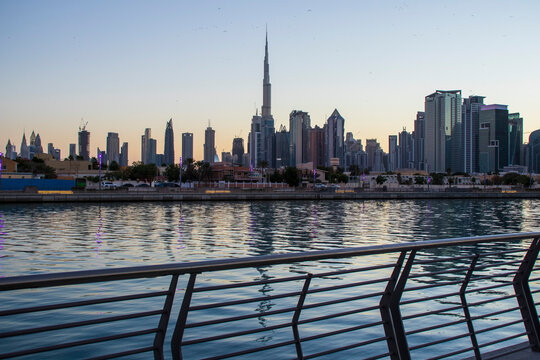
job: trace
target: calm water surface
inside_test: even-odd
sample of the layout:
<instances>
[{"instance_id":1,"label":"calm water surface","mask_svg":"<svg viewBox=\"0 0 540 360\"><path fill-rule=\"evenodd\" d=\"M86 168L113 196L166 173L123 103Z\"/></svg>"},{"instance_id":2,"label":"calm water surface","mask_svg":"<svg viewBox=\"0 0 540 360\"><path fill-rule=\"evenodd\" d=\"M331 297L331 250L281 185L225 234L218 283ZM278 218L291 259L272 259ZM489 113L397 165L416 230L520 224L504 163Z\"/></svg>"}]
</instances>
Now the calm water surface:
<instances>
[{"instance_id":1,"label":"calm water surface","mask_svg":"<svg viewBox=\"0 0 540 360\"><path fill-rule=\"evenodd\" d=\"M540 200L411 200L407 201L300 201L252 202L133 203L10 205L0 205L0 276L165 263L326 249L442 238L528 231L538 231L540 227Z\"/></svg>"},{"instance_id":2,"label":"calm water surface","mask_svg":"<svg viewBox=\"0 0 540 360\"><path fill-rule=\"evenodd\" d=\"M540 231L540 200L412 200L408 201L306 201L143 203L0 205L0 277L49 272L182 262L210 259L240 257L444 238L516 232ZM1 294L0 309L58 302L58 298L75 299L107 296L167 288L169 279L151 279L71 287L67 294L65 289L33 290ZM209 285L336 270L387 262L387 256L358 259L339 259L316 263L271 266L200 277L197 285ZM15 329L98 317L157 308L154 299L137 302L111 304L104 308L92 306L43 314L38 317L26 315L0 321L4 329ZM106 335L138 328L154 328L159 318L144 318L132 323L119 322L90 328L61 331L39 339L30 336L15 340L0 339L0 347L23 348L58 342L78 341L92 332ZM207 355L219 355L222 349L236 350L238 346L266 345L291 339L290 328L261 333L236 343L234 338L203 349ZM194 298L192 304L203 304L216 299L220 301L298 291L299 283L281 289L277 284L216 294L212 297ZM198 313L196 321L294 306L294 298L247 304L218 313L211 310ZM358 315L304 325L301 330L304 336L350 327L362 322L379 321L379 312ZM305 351L312 353L325 350L329 340L334 348L385 334L380 327L305 343ZM290 314L261 316L237 325L236 330L264 327L287 322ZM463 325L409 337L410 345L426 343L441 336L447 337L467 332ZM368 306L360 301L303 311L302 316L308 318ZM39 358L68 359L99 355L99 346L44 354ZM365 280L371 276L386 277L381 273L359 274L350 277L338 276L312 282L312 287ZM365 357L386 352L384 342L369 347L339 353L340 359ZM443 299L402 308L403 313L433 310L456 303L459 299ZM141 342L152 343L152 338L119 341L106 345L109 351L122 351ZM168 334L172 332L186 281L185 277L180 280ZM449 266L469 266L462 264L441 263L412 269L418 272L436 272ZM277 359L295 357L293 345L264 355ZM464 341L436 346L441 354L469 345ZM441 318L420 321L405 323L408 329L439 324ZM195 346L184 349L185 359L199 358L202 350ZM427 358L435 355L432 347L416 351L412 358ZM521 331L518 324L514 327L503 328L497 336L501 338ZM422 284L440 280L435 276L410 280L409 284ZM326 301L326 292L306 299L306 304ZM444 322L459 319L463 316L459 312L443 314ZM204 331L214 334L231 329L220 325ZM450 250L435 251L423 255L454 256ZM358 289L342 290L342 297L356 296ZM489 296L508 294L502 291L481 294L477 301ZM199 335L196 328L186 332L186 340ZM510 249L520 244L503 244L498 250ZM360 291L383 291L383 282L380 289L374 287ZM145 359L150 355L146 354L133 358ZM480 311L494 311L487 306ZM491 326L490 319L484 326ZM337 358L335 354L325 358Z\"/></svg>"}]
</instances>

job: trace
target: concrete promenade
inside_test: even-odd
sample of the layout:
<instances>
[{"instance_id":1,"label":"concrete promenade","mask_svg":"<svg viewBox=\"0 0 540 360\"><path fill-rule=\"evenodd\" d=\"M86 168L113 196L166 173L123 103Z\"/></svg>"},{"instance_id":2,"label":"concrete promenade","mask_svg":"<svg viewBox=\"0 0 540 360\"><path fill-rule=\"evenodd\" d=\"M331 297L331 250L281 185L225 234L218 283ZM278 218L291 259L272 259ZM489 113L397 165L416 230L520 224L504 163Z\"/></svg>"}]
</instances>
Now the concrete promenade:
<instances>
[{"instance_id":1,"label":"concrete promenade","mask_svg":"<svg viewBox=\"0 0 540 360\"><path fill-rule=\"evenodd\" d=\"M236 190L212 189L191 191L172 188L152 191L137 191L115 190L91 191L76 191L71 194L49 193L0 192L0 203L32 203L55 202L126 202L149 201L239 201L280 200L395 200L418 199L540 199L540 191L514 192L477 191L473 192L451 191L421 192L379 192L363 191L355 192L335 191L302 191Z\"/></svg>"}]
</instances>

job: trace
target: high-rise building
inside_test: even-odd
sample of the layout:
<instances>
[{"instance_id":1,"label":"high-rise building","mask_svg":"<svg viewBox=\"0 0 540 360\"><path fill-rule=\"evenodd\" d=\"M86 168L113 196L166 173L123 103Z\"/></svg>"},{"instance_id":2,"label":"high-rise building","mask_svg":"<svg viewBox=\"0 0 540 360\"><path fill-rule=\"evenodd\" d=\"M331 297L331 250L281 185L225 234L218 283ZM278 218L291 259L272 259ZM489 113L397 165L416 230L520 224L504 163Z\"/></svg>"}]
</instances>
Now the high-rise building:
<instances>
[{"instance_id":1,"label":"high-rise building","mask_svg":"<svg viewBox=\"0 0 540 360\"><path fill-rule=\"evenodd\" d=\"M238 137L233 138L232 149L232 160L233 164L237 165L241 165L243 160L244 150L243 139Z\"/></svg>"},{"instance_id":2,"label":"high-rise building","mask_svg":"<svg viewBox=\"0 0 540 360\"><path fill-rule=\"evenodd\" d=\"M43 148L42 146L40 134L38 133L35 138L34 145L34 153L37 154L42 154L43 152Z\"/></svg>"},{"instance_id":3,"label":"high-rise building","mask_svg":"<svg viewBox=\"0 0 540 360\"><path fill-rule=\"evenodd\" d=\"M248 136L248 147L250 158L250 163L255 167L259 165L264 158L264 144L262 126L262 117L257 114L252 117L250 132Z\"/></svg>"},{"instance_id":4,"label":"high-rise building","mask_svg":"<svg viewBox=\"0 0 540 360\"><path fill-rule=\"evenodd\" d=\"M48 143L48 151L47 153L51 155L55 154L54 153L55 148L54 147L53 143Z\"/></svg>"},{"instance_id":5,"label":"high-rise building","mask_svg":"<svg viewBox=\"0 0 540 360\"><path fill-rule=\"evenodd\" d=\"M119 164L119 154L120 156L119 147L119 138L118 133L110 132L109 132L107 136L106 148L107 158L107 164L110 165L113 161Z\"/></svg>"},{"instance_id":6,"label":"high-rise building","mask_svg":"<svg viewBox=\"0 0 540 360\"><path fill-rule=\"evenodd\" d=\"M380 150L380 145L377 141L377 139L366 139L366 144L365 149L367 156L367 168L370 169L374 171L379 171L375 169L377 169L381 167L377 162L383 160L381 159L376 159L375 155L378 150Z\"/></svg>"},{"instance_id":7,"label":"high-rise building","mask_svg":"<svg viewBox=\"0 0 540 360\"><path fill-rule=\"evenodd\" d=\"M6 151L4 155L4 157L9 159L14 160L17 158L16 147L15 145L11 144L11 142L9 138L6 147Z\"/></svg>"},{"instance_id":8,"label":"high-rise building","mask_svg":"<svg viewBox=\"0 0 540 360\"><path fill-rule=\"evenodd\" d=\"M414 168L418 170L425 170L424 145L425 125L425 121L424 117L425 113L418 111L417 114L416 119L414 122L414 135L413 139L414 143Z\"/></svg>"},{"instance_id":9,"label":"high-rise building","mask_svg":"<svg viewBox=\"0 0 540 360\"><path fill-rule=\"evenodd\" d=\"M344 143L344 119L339 113L337 109L335 109L332 114L327 120L326 127L325 139L326 151L326 166L331 166L331 159L335 158L339 159L339 165L344 167L344 156L345 152Z\"/></svg>"},{"instance_id":10,"label":"high-rise building","mask_svg":"<svg viewBox=\"0 0 540 360\"><path fill-rule=\"evenodd\" d=\"M128 143L126 142L125 141L122 145L120 152L119 159L119 166L128 166Z\"/></svg>"},{"instance_id":11,"label":"high-rise building","mask_svg":"<svg viewBox=\"0 0 540 360\"><path fill-rule=\"evenodd\" d=\"M76 151L76 144L71 144L73 143L69 144L69 155L72 159L76 159L77 156Z\"/></svg>"},{"instance_id":12,"label":"high-rise building","mask_svg":"<svg viewBox=\"0 0 540 360\"><path fill-rule=\"evenodd\" d=\"M307 112L294 110L290 113L289 140L289 166L295 166L309 161L308 147L309 141L310 117Z\"/></svg>"},{"instance_id":13,"label":"high-rise building","mask_svg":"<svg viewBox=\"0 0 540 360\"><path fill-rule=\"evenodd\" d=\"M59 161L61 160L61 150L59 149L54 149L54 151L52 155L53 155L53 158Z\"/></svg>"},{"instance_id":14,"label":"high-rise building","mask_svg":"<svg viewBox=\"0 0 540 360\"><path fill-rule=\"evenodd\" d=\"M215 130L213 130L209 125L205 131L205 142L203 146L204 154L204 162L207 162L211 164L215 162L216 153L215 146Z\"/></svg>"},{"instance_id":15,"label":"high-rise building","mask_svg":"<svg viewBox=\"0 0 540 360\"><path fill-rule=\"evenodd\" d=\"M289 160L290 156L289 149L289 132L287 131L285 126L281 125L279 131L275 133L276 163L276 168L284 167L289 166Z\"/></svg>"},{"instance_id":16,"label":"high-rise building","mask_svg":"<svg viewBox=\"0 0 540 360\"><path fill-rule=\"evenodd\" d=\"M400 158L398 162L399 168L406 169L413 168L414 164L414 145L412 135L403 128L403 131L399 135L399 154Z\"/></svg>"},{"instance_id":17,"label":"high-rise building","mask_svg":"<svg viewBox=\"0 0 540 360\"><path fill-rule=\"evenodd\" d=\"M523 118L521 118L519 113L512 113L508 115L509 130L508 153L508 165L525 165L520 162L521 155L521 148L523 144Z\"/></svg>"},{"instance_id":18,"label":"high-rise building","mask_svg":"<svg viewBox=\"0 0 540 360\"><path fill-rule=\"evenodd\" d=\"M157 141L151 138L151 129L146 127L144 135L143 134L141 138L141 161L145 164L155 164L159 166L160 164L156 164L156 155Z\"/></svg>"},{"instance_id":19,"label":"high-rise building","mask_svg":"<svg viewBox=\"0 0 540 360\"><path fill-rule=\"evenodd\" d=\"M479 172L478 159L479 150L478 146L479 136L479 117L480 109L484 104L484 96L470 96L467 98L463 99L462 114L463 127L462 138L463 148L464 172L468 173Z\"/></svg>"},{"instance_id":20,"label":"high-rise building","mask_svg":"<svg viewBox=\"0 0 540 360\"><path fill-rule=\"evenodd\" d=\"M20 151L20 157L23 159L30 159L30 154L27 143L25 135L25 133L23 133L23 137L21 142Z\"/></svg>"},{"instance_id":21,"label":"high-rise building","mask_svg":"<svg viewBox=\"0 0 540 360\"><path fill-rule=\"evenodd\" d=\"M540 174L540 130L536 130L530 133L528 146L529 158L529 171L536 174Z\"/></svg>"},{"instance_id":22,"label":"high-rise building","mask_svg":"<svg viewBox=\"0 0 540 360\"><path fill-rule=\"evenodd\" d=\"M462 155L463 151L461 144L461 118L462 114L461 109L461 90L444 91L439 90L425 97L425 115L424 154L428 171L443 173L449 170L453 172L463 171L463 159Z\"/></svg>"},{"instance_id":23,"label":"high-rise building","mask_svg":"<svg viewBox=\"0 0 540 360\"><path fill-rule=\"evenodd\" d=\"M496 172L504 167L508 165L508 111L506 105L493 104L491 105L483 105L480 110L479 117L479 171L483 173L492 172Z\"/></svg>"},{"instance_id":24,"label":"high-rise building","mask_svg":"<svg viewBox=\"0 0 540 360\"><path fill-rule=\"evenodd\" d=\"M248 138L248 150L250 157L250 161L253 166L257 166L264 160L270 168L275 168L276 164L275 135L274 119L271 110L271 86L269 73L268 50L268 37L266 33L263 84L263 103L260 117L257 112L253 117L250 132Z\"/></svg>"},{"instance_id":25,"label":"high-rise building","mask_svg":"<svg viewBox=\"0 0 540 360\"><path fill-rule=\"evenodd\" d=\"M187 133L182 133L182 159L185 160L189 159L193 159L193 133L185 132Z\"/></svg>"},{"instance_id":26,"label":"high-rise building","mask_svg":"<svg viewBox=\"0 0 540 360\"><path fill-rule=\"evenodd\" d=\"M397 140L397 135L389 135L389 142L388 163L388 171L393 171L400 167L399 162L399 158Z\"/></svg>"},{"instance_id":27,"label":"high-rise building","mask_svg":"<svg viewBox=\"0 0 540 360\"><path fill-rule=\"evenodd\" d=\"M173 129L172 118L167 122L165 133L164 150L164 162L166 165L170 165L175 163L174 140L174 133Z\"/></svg>"},{"instance_id":28,"label":"high-rise building","mask_svg":"<svg viewBox=\"0 0 540 360\"><path fill-rule=\"evenodd\" d=\"M78 139L78 144L79 154L83 159L87 161L90 160L90 151L89 153L90 145L90 132L88 132L85 128L85 126L81 127L83 128L79 128Z\"/></svg>"},{"instance_id":29,"label":"high-rise building","mask_svg":"<svg viewBox=\"0 0 540 360\"><path fill-rule=\"evenodd\" d=\"M346 150L345 155L345 166L347 170L352 166L358 166L358 168L363 170L367 168L367 155L363 149L363 147L361 139L356 140L351 132L348 132L346 136L345 147Z\"/></svg>"},{"instance_id":30,"label":"high-rise building","mask_svg":"<svg viewBox=\"0 0 540 360\"><path fill-rule=\"evenodd\" d=\"M233 163L233 157L230 152L224 152L220 153L222 154L221 158L221 162L231 164Z\"/></svg>"},{"instance_id":31,"label":"high-rise building","mask_svg":"<svg viewBox=\"0 0 540 360\"><path fill-rule=\"evenodd\" d=\"M309 140L310 138L309 147L309 155L310 157L309 162L313 162L313 167L315 168L320 165L324 166L326 162L325 155L325 133L324 129L319 127L320 126L316 126L309 130ZM340 165L345 166L345 164L340 163Z\"/></svg>"}]
</instances>

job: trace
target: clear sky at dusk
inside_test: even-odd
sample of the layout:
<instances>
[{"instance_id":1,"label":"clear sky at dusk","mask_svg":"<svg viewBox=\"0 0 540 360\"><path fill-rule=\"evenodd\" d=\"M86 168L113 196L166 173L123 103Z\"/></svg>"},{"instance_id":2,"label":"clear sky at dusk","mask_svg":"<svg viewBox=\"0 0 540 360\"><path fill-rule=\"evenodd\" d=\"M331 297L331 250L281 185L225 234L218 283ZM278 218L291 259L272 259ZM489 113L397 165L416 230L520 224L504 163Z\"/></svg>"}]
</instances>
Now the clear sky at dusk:
<instances>
[{"instance_id":1,"label":"clear sky at dusk","mask_svg":"<svg viewBox=\"0 0 540 360\"><path fill-rule=\"evenodd\" d=\"M525 141L531 131L540 128L539 89L540 79L540 20L540 1L501 1L493 0L440 2L435 1L202 1L18 1L2 0L0 6L0 152L4 150L9 137L19 151L23 130L29 136L32 130L40 133L45 151L47 143L52 142L67 156L69 143L77 143L77 133L81 118L88 122L87 128L91 133L91 156L95 156L97 146L105 149L107 132L119 132L120 142L129 142L129 162L140 160L141 135L148 126L157 142L158 154L163 152L165 124L173 117L176 157L181 153L181 132L194 132L194 157L201 160L205 129L209 120L216 133L216 152L230 151L234 135L243 137L246 150L251 117L262 104L262 87L265 26L268 26L270 74L272 86L272 110L277 130L280 124L288 125L290 112L294 109L310 112L312 124L322 126L335 107L345 119L345 129L361 139L376 138L386 150L389 134L395 134L405 126L412 132L416 111L423 110L425 96L437 89L461 89L464 97L475 94L486 96L486 103L508 104L510 112L520 112L524 119Z\"/></svg>"}]
</instances>

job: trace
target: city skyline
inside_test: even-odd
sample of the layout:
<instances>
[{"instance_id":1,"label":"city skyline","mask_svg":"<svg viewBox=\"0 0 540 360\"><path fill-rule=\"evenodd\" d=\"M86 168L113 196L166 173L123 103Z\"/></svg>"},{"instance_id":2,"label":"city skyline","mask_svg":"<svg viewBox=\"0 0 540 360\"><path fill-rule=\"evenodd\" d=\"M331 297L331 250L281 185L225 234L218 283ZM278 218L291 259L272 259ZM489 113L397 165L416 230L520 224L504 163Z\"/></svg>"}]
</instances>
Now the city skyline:
<instances>
[{"instance_id":1,"label":"city skyline","mask_svg":"<svg viewBox=\"0 0 540 360\"><path fill-rule=\"evenodd\" d=\"M430 11L421 4L359 5L350 3L351 11L316 3L283 4L290 13L277 6L257 4L236 5L216 3L186 6L164 3L159 7L136 3L124 14L127 4L85 3L79 6L59 6L65 2L55 2L45 5L34 1L23 4L7 1L0 4L2 37L0 47L6 56L1 62L5 79L0 86L0 114L2 121L0 144L4 147L8 140L18 148L23 131L40 133L45 143L52 143L66 155L70 143L77 143L77 130L81 117L88 121L87 129L91 134L90 151L106 148L107 133L114 132L129 145L129 162L140 160L140 134L149 127L157 134L164 134L167 119L174 118L176 133L194 132L194 158L202 159L205 128L209 118L216 133L216 153L231 151L233 138L241 136L246 144L253 112L261 107L262 92L260 86L265 27L268 23L273 82L272 109L276 127L288 125L290 111L298 109L308 112L313 126L322 126L336 107L346 120L346 131L360 139L377 138L383 149L388 152L387 135L398 133L403 126L412 131L416 113L424 109L424 97L435 89L463 89L463 98L473 95L486 96L485 104L507 104L511 113L519 112L524 120L524 141L536 127L538 116L533 91L539 71L533 64L540 50L530 46L538 27L532 14L539 5L533 2L519 2L509 7L484 2L457 5L451 10L437 3ZM476 32L484 37L462 58L456 55L471 46L464 35ZM125 62L129 70L145 60L150 62L138 76L121 69ZM320 25L326 15L339 15L342 20L330 28ZM151 16L177 20L171 28L161 25L153 31L150 26L160 22ZM263 10L266 18L242 22L253 10ZM355 28L346 23L355 16L365 20ZM137 44L152 50L153 58L138 51ZM367 16L388 20L386 26L378 25ZM101 23L111 34L110 39L95 27ZM389 90L395 93L390 107L385 99ZM175 67L158 50L169 54L177 63ZM140 30L133 28L133 20L144 20ZM156 137L158 150L164 147L162 135ZM460 63L448 71L447 64L457 59ZM125 21L134 34L119 28ZM178 155L181 144L178 136L174 146ZM427 15L440 10L436 21ZM179 25L189 14L195 18ZM134 35L142 36L144 41L136 43ZM164 34L163 42L150 43ZM50 17L37 16L41 9ZM448 49L460 45L460 52ZM424 18L423 27L414 25ZM118 20L119 25L113 26L112 19ZM75 21L82 14L82 22ZM490 34L483 29L490 26Z\"/></svg>"}]
</instances>

